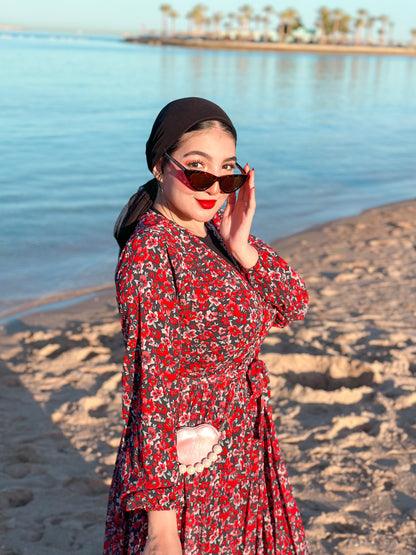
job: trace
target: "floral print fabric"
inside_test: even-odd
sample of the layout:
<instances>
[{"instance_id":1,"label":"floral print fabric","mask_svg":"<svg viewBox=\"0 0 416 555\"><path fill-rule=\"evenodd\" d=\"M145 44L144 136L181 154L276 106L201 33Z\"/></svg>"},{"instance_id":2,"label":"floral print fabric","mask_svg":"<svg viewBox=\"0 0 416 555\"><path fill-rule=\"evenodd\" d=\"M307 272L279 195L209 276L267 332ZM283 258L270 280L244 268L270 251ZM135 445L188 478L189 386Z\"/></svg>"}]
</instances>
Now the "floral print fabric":
<instances>
[{"instance_id":1,"label":"floral print fabric","mask_svg":"<svg viewBox=\"0 0 416 555\"><path fill-rule=\"evenodd\" d=\"M309 554L299 513L280 452L268 399L270 394L266 367L258 358L261 345L271 326L284 326L305 316L308 298L302 279L272 250L254 236L249 239L259 252L258 264L248 270L233 266L206 246L199 238L154 211L149 211L141 218L134 234L121 254L116 274L117 293L125 346L122 384L124 428L110 492L104 550L105 554L139 554L143 552L147 535L147 510L175 510L184 555L199 555L207 553L246 555ZM180 474L176 451L176 429L186 426L193 427L207 422L220 431L223 450L214 465L193 476ZM220 221L218 216L206 225L225 250L218 228Z\"/></svg>"}]
</instances>

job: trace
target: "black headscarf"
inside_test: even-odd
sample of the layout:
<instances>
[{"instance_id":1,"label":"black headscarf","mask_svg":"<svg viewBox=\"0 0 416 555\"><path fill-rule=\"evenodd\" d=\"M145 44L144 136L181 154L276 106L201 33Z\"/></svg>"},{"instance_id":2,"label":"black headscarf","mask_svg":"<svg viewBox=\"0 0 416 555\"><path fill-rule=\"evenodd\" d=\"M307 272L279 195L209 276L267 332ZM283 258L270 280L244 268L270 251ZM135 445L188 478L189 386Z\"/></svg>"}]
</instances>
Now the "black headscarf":
<instances>
[{"instance_id":1,"label":"black headscarf","mask_svg":"<svg viewBox=\"0 0 416 555\"><path fill-rule=\"evenodd\" d=\"M197 97L189 97L172 101L161 110L154 123L148 140L146 144L146 156L148 168L152 172L154 167L166 152L173 147L184 134L196 125L204 121L215 120L226 124L231 130L236 140L237 133L229 117L218 105L205 99ZM122 249L134 231L138 220L153 204L157 194L158 181L153 179L140 187L136 193L132 196L119 215L114 228L114 235L121 249Z\"/></svg>"}]
</instances>

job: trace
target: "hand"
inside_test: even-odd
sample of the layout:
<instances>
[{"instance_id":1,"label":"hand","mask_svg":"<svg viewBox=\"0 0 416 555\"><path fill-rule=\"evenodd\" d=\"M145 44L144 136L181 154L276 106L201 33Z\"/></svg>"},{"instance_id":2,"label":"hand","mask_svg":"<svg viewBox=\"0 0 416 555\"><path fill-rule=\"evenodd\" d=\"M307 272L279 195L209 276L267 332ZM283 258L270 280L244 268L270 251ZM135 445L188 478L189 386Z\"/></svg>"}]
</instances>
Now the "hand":
<instances>
[{"instance_id":1,"label":"hand","mask_svg":"<svg viewBox=\"0 0 416 555\"><path fill-rule=\"evenodd\" d=\"M220 228L220 232L228 249L237 261L245 268L249 268L255 265L258 259L258 254L255 248L248 243L249 235L256 206L255 197L254 174L254 169L250 169L249 165L245 164L244 171L249 174L249 179L245 185L238 191L238 198L236 193L231 193L228 197L227 204L223 214Z\"/></svg>"}]
</instances>

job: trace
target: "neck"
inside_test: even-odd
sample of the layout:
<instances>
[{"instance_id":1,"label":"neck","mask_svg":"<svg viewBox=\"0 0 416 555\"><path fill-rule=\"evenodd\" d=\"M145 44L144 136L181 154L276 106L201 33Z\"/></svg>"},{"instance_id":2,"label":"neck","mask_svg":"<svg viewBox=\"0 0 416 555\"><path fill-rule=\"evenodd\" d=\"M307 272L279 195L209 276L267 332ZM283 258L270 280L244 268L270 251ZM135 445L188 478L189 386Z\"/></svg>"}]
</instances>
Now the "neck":
<instances>
[{"instance_id":1,"label":"neck","mask_svg":"<svg viewBox=\"0 0 416 555\"><path fill-rule=\"evenodd\" d=\"M207 233L204 222L190 221L184 221L177 217L175 218L168 204L168 203L161 202L159 198L156 199L152 207L158 212L171 221L197 236L201 238L207 237Z\"/></svg>"}]
</instances>

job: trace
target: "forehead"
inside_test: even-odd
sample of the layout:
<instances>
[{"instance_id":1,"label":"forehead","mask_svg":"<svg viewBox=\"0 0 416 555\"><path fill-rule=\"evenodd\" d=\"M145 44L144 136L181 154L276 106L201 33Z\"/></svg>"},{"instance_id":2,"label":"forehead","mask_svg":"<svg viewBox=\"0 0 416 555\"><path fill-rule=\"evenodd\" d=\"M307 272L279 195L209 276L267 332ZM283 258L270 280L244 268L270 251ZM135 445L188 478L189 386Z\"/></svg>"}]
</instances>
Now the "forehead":
<instances>
[{"instance_id":1,"label":"forehead","mask_svg":"<svg viewBox=\"0 0 416 555\"><path fill-rule=\"evenodd\" d=\"M219 127L215 127L207 129L189 132L184 134L181 139L176 152L183 154L187 152L196 151L206 152L207 154L213 156L222 155L225 157L235 155L235 139L226 131Z\"/></svg>"}]
</instances>

